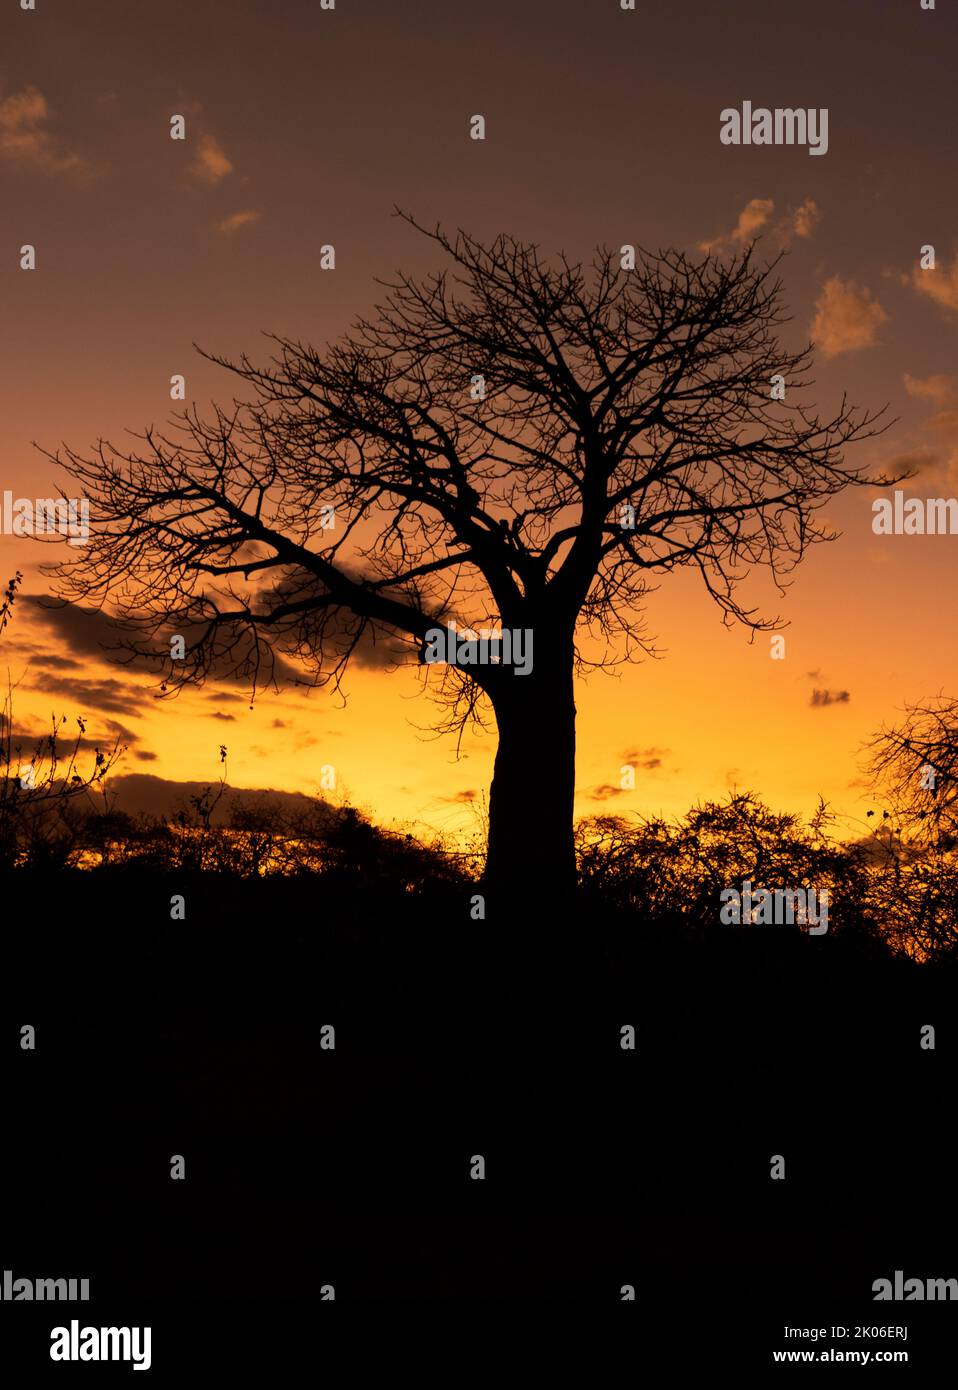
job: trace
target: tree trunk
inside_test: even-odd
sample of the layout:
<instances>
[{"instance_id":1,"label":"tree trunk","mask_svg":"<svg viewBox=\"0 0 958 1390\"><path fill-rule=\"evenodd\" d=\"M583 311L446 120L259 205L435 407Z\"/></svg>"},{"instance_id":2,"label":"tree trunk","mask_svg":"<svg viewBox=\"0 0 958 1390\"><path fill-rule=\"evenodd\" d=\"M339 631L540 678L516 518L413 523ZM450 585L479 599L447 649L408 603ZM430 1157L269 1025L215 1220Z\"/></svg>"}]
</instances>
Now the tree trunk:
<instances>
[{"instance_id":1,"label":"tree trunk","mask_svg":"<svg viewBox=\"0 0 958 1390\"><path fill-rule=\"evenodd\" d=\"M500 735L489 799L489 838L483 885L495 907L507 911L521 906L525 910L568 905L576 887L573 817L575 774L575 717L572 640L545 651L535 650L533 671L525 676L507 674L492 697Z\"/></svg>"}]
</instances>

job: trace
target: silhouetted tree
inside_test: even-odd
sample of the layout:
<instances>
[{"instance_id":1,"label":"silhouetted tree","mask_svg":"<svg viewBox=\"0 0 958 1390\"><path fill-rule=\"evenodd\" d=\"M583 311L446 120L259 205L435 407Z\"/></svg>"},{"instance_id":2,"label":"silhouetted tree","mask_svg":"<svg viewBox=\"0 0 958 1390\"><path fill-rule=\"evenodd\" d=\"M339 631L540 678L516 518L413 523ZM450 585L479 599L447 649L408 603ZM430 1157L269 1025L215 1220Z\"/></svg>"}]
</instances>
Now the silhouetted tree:
<instances>
[{"instance_id":1,"label":"silhouetted tree","mask_svg":"<svg viewBox=\"0 0 958 1390\"><path fill-rule=\"evenodd\" d=\"M774 813L750 792L730 794L724 803L706 802L676 821L607 815L582 819L575 828L581 881L598 903L628 910L634 920L713 929L720 925L721 890L740 886L747 880L757 887L780 889L801 886L829 892L830 929L843 928L867 894L866 859L859 845L842 845L831 837L832 814L823 801L808 820L791 813Z\"/></svg>"},{"instance_id":2,"label":"silhouetted tree","mask_svg":"<svg viewBox=\"0 0 958 1390\"><path fill-rule=\"evenodd\" d=\"M13 704L14 684L8 676L7 689L0 704L0 868L26 863L36 866L62 866L82 838L84 823L95 804L92 792L104 793L104 780L123 752L118 739L111 750L93 749L93 763L83 771L81 764L87 726L82 718L76 718L77 730L71 741L65 737L66 716L51 716L50 733L32 740L32 752L25 747L26 740L16 733ZM23 574L18 570L4 588L0 608L0 636L11 620Z\"/></svg>"},{"instance_id":3,"label":"silhouetted tree","mask_svg":"<svg viewBox=\"0 0 958 1390\"><path fill-rule=\"evenodd\" d=\"M842 446L875 433L876 416L846 406L824 422L805 403L812 346L789 352L777 339L785 317L773 265L754 266L752 248L726 262L670 250L641 254L632 271L606 250L590 266L543 260L537 247L501 235L488 246L462 233L429 231L451 266L421 280L399 273L374 316L326 351L277 336L269 365L212 358L244 380L251 398L203 417L189 409L167 435L148 429L132 453L101 440L90 455L55 454L92 500L94 536L82 553L57 568L63 595L79 601L112 599L119 619L141 629L129 650L156 654L156 637L187 636L187 659L169 665L167 690L229 669L256 684L274 681L276 652L292 654L309 683L338 682L359 642L384 641L396 660L423 660L428 631L438 625L532 630L534 670L525 676L504 664L443 669L431 686L446 707L444 727L456 728L491 706L500 736L489 799L488 884L568 891L574 885L575 670L629 659L649 646L639 617L652 577L692 565L727 621L765 630L776 625L739 601L738 584L752 565L765 565L779 584L812 542L830 538L815 513L850 482L879 482L843 465ZM788 381L788 402L770 398L775 373Z\"/></svg>"},{"instance_id":4,"label":"silhouetted tree","mask_svg":"<svg viewBox=\"0 0 958 1390\"><path fill-rule=\"evenodd\" d=\"M890 727L883 727L868 745L868 769L882 808L876 836L885 852L878 859L882 881L882 931L890 943L921 960L954 959L958 951L958 699L942 695L905 707L903 720Z\"/></svg>"},{"instance_id":5,"label":"silhouetted tree","mask_svg":"<svg viewBox=\"0 0 958 1390\"><path fill-rule=\"evenodd\" d=\"M883 816L892 816L898 829L911 839L933 848L951 851L958 843L958 699L940 696L925 702L906 706L903 721L891 727L883 727L868 745L868 770L876 790L889 803L883 809Z\"/></svg>"}]
</instances>

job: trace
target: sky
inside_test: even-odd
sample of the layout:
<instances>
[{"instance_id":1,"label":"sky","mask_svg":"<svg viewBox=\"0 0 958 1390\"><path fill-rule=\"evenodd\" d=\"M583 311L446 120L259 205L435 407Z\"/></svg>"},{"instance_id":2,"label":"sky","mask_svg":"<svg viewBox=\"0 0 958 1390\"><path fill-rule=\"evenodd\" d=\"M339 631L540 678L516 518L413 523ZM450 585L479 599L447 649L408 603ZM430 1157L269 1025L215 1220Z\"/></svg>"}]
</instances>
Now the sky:
<instances>
[{"instance_id":1,"label":"sky","mask_svg":"<svg viewBox=\"0 0 958 1390\"><path fill-rule=\"evenodd\" d=\"M183 373L190 405L233 399L237 383L194 350L267 358L266 331L325 346L377 303L376 277L437 269L437 252L393 213L397 204L427 223L489 239L501 231L575 258L625 244L733 254L753 235L770 257L780 250L791 343L816 342L816 404L833 411L843 395L896 420L885 434L848 452L852 465L916 468L908 496L958 496L958 238L953 105L958 17L946 0L929 12L916 0L645 4L623 11L619 0L422 0L398 6L393 0L249 0L229 8L209 0L39 0L31 12L6 0L0 48L0 374L0 493L53 496L66 482L42 453L66 441L78 449L170 418L170 376ZM810 551L783 597L757 579L748 592L784 621L785 659L772 660L769 636L728 629L693 573L664 577L645 614L662 656L578 684L577 813L680 814L698 801L749 788L778 809L808 812L823 795L850 829L865 827L862 745L906 704L958 688L953 602L957 536L874 536L871 489L852 489L826 510L841 539ZM117 770L186 782L218 777L223 743L232 785L318 793L334 767L337 791L384 823L466 836L479 828L495 750L494 735L434 739L415 673L361 666L348 673L344 693L287 691L250 702L242 687L215 684L160 702L151 677L108 660L101 619L73 609L43 607L52 584L38 567L55 553L28 537L0 535L0 580L23 571L22 596L0 645L4 674L15 684L15 727L36 734L54 714L85 717L89 740L120 738L128 748ZM720 143L720 113L752 106L828 109L828 150ZM336 246L336 270L319 269L322 245ZM486 117L485 141L469 138L474 113ZM186 140L170 140L172 116L185 117ZM622 765L636 767L634 791L620 788ZM22 246L35 246L36 269L21 270ZM935 247L935 268L919 268L924 246Z\"/></svg>"}]
</instances>

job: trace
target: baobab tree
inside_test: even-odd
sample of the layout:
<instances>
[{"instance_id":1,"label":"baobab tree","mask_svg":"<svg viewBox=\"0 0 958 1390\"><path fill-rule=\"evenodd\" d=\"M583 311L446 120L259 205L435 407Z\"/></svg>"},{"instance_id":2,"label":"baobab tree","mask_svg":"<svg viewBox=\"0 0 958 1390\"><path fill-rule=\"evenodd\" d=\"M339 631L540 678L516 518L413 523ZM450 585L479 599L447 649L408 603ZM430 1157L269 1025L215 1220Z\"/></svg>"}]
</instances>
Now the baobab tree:
<instances>
[{"instance_id":1,"label":"baobab tree","mask_svg":"<svg viewBox=\"0 0 958 1390\"><path fill-rule=\"evenodd\" d=\"M642 603L654 579L686 565L695 568L725 621L761 631L777 624L744 604L739 585L752 566L765 566L779 585L812 543L832 537L815 513L849 483L888 482L844 465L843 446L878 432L877 416L846 406L824 421L805 404L812 346L789 352L777 339L786 317L775 264L756 265L753 247L726 261L669 250L629 257L601 250L587 267L502 234L490 243L420 227L446 259L444 269L418 279L398 272L374 314L325 351L272 334L267 364L206 354L245 383L246 399L201 415L189 408L167 432L145 431L131 453L101 441L85 455L66 447L54 456L91 498L93 538L78 556L56 567L62 597L112 604L119 620L140 630L130 649L148 656L171 633L186 634L185 653L165 671L168 692L226 669L259 685L274 681L280 651L310 683L338 682L360 643L385 642L399 661L424 662L435 627L532 633L533 669L523 674L507 662L422 668L452 727L492 713L499 737L490 793L486 883L509 893L567 891L574 886L575 673L650 650L642 625Z\"/></svg>"}]
</instances>

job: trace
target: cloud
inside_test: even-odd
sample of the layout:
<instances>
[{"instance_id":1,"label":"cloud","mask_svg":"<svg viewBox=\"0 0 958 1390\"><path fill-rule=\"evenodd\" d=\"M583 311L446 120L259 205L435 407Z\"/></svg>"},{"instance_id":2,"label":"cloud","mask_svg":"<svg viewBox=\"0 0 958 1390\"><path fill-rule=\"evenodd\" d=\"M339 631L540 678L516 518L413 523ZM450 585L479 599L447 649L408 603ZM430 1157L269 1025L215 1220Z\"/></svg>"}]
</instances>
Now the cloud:
<instances>
[{"instance_id":1,"label":"cloud","mask_svg":"<svg viewBox=\"0 0 958 1390\"><path fill-rule=\"evenodd\" d=\"M738 250L752 239L766 227L776 249L785 249L795 237L806 239L810 238L821 216L818 206L812 198L806 198L798 208L789 211L772 226L767 226L775 207L774 201L770 199L752 198L740 213L736 226L731 231L712 240L699 243L699 250L708 253L720 252L728 249Z\"/></svg>"},{"instance_id":2,"label":"cloud","mask_svg":"<svg viewBox=\"0 0 958 1390\"><path fill-rule=\"evenodd\" d=\"M940 410L925 423L925 428L937 432L946 451L945 468L948 475L952 480L958 479L958 409Z\"/></svg>"},{"instance_id":3,"label":"cloud","mask_svg":"<svg viewBox=\"0 0 958 1390\"><path fill-rule=\"evenodd\" d=\"M874 345L879 327L887 320L888 316L877 300L873 299L868 290L834 275L825 284L816 305L816 314L811 327L811 335L826 357L833 357L843 352L860 349Z\"/></svg>"},{"instance_id":4,"label":"cloud","mask_svg":"<svg viewBox=\"0 0 958 1390\"><path fill-rule=\"evenodd\" d=\"M104 726L114 737L124 743L131 744L139 741L139 736L133 731L128 728L118 721L108 719L103 721Z\"/></svg>"},{"instance_id":5,"label":"cloud","mask_svg":"<svg viewBox=\"0 0 958 1390\"><path fill-rule=\"evenodd\" d=\"M139 741L138 735L118 721L109 719L97 721L85 719L82 734L77 719L69 719L62 723L58 719L57 736L58 755L62 764L74 750L79 752L110 751L117 744L124 748L133 748ZM52 731L52 722L29 718L19 721L11 737L12 747L21 749L31 756L41 744L47 750Z\"/></svg>"},{"instance_id":6,"label":"cloud","mask_svg":"<svg viewBox=\"0 0 958 1390\"><path fill-rule=\"evenodd\" d=\"M20 658L27 660L31 665L50 670L85 670L84 663L69 657L47 651L41 647L28 643L9 642L5 644L8 653L14 653Z\"/></svg>"},{"instance_id":7,"label":"cloud","mask_svg":"<svg viewBox=\"0 0 958 1390\"><path fill-rule=\"evenodd\" d=\"M758 231L766 224L774 209L774 202L769 199L752 198L746 205L740 214L736 226L732 231L711 240L699 243L699 250L708 253L731 247L740 247L753 238Z\"/></svg>"},{"instance_id":8,"label":"cloud","mask_svg":"<svg viewBox=\"0 0 958 1390\"><path fill-rule=\"evenodd\" d=\"M911 475L916 475L923 471L927 473L936 467L940 461L939 456L925 449L916 449L893 456L883 469L886 473L893 475L904 473Z\"/></svg>"},{"instance_id":9,"label":"cloud","mask_svg":"<svg viewBox=\"0 0 958 1390\"><path fill-rule=\"evenodd\" d=\"M590 800L597 801L603 801L623 794L624 788L610 784L601 784L593 789Z\"/></svg>"},{"instance_id":10,"label":"cloud","mask_svg":"<svg viewBox=\"0 0 958 1390\"><path fill-rule=\"evenodd\" d=\"M72 658L43 652L38 652L35 659L37 664L46 669L59 670L74 670L83 669L82 663Z\"/></svg>"},{"instance_id":11,"label":"cloud","mask_svg":"<svg viewBox=\"0 0 958 1390\"><path fill-rule=\"evenodd\" d=\"M78 171L85 167L85 161L75 154L64 150L60 141L44 127L50 118L50 111L45 97L35 86L29 85L0 101L0 159L49 174Z\"/></svg>"},{"instance_id":12,"label":"cloud","mask_svg":"<svg viewBox=\"0 0 958 1390\"><path fill-rule=\"evenodd\" d=\"M121 629L100 610L82 608L72 603L52 600L47 595L25 594L22 600L37 609L35 616L65 640L73 653L93 655L103 659L110 648L117 649L122 637Z\"/></svg>"},{"instance_id":13,"label":"cloud","mask_svg":"<svg viewBox=\"0 0 958 1390\"><path fill-rule=\"evenodd\" d=\"M233 165L213 135L206 134L201 137L196 156L191 166L191 171L198 180L214 187L233 171Z\"/></svg>"},{"instance_id":14,"label":"cloud","mask_svg":"<svg viewBox=\"0 0 958 1390\"><path fill-rule=\"evenodd\" d=\"M947 435L958 435L958 410L951 409L938 412L927 421L926 428L942 431Z\"/></svg>"},{"instance_id":15,"label":"cloud","mask_svg":"<svg viewBox=\"0 0 958 1390\"><path fill-rule=\"evenodd\" d=\"M65 702L71 702L82 707L135 716L137 712L135 706L142 700L144 693L139 687L111 678L103 679L78 679L39 672L25 683L26 688L55 695Z\"/></svg>"},{"instance_id":16,"label":"cloud","mask_svg":"<svg viewBox=\"0 0 958 1390\"><path fill-rule=\"evenodd\" d=\"M472 789L461 791L450 797L443 797L437 798L441 804L455 805L470 804L476 800L478 795L477 791Z\"/></svg>"},{"instance_id":17,"label":"cloud","mask_svg":"<svg viewBox=\"0 0 958 1390\"><path fill-rule=\"evenodd\" d=\"M111 774L109 786L117 795L117 809L133 814L140 813L152 816L171 817L179 810L188 807L192 798L202 795L216 778L203 782L191 781L177 782L146 773ZM318 813L329 816L331 824L338 818L338 813L330 809L321 797L312 797L296 792L288 792L266 788L234 788L228 784L216 808L213 822L224 824L238 806L282 813Z\"/></svg>"},{"instance_id":18,"label":"cloud","mask_svg":"<svg viewBox=\"0 0 958 1390\"><path fill-rule=\"evenodd\" d=\"M933 450L920 446L913 452L893 462L899 466L906 462L914 473L922 469L927 473L940 466L952 478L958 478L958 383L955 378L944 374L933 374L926 378L916 378L907 373L903 376L905 388L909 395L929 402L937 408L934 414L922 422L921 429L926 432L933 432L938 436Z\"/></svg>"},{"instance_id":19,"label":"cloud","mask_svg":"<svg viewBox=\"0 0 958 1390\"><path fill-rule=\"evenodd\" d=\"M940 407L952 402L957 398L955 379L944 374L934 374L924 379L912 377L907 371L904 375L904 385L908 394L918 398L930 400Z\"/></svg>"},{"instance_id":20,"label":"cloud","mask_svg":"<svg viewBox=\"0 0 958 1390\"><path fill-rule=\"evenodd\" d=\"M323 647L332 662L348 653L352 667L375 670L388 670L410 662L416 649L412 641L373 622L360 623L348 610L337 608L328 611L323 618ZM323 587L320 581L302 572L282 577L270 586L268 600L270 604L278 600L292 604L323 595ZM403 592L386 587L379 591L384 599L404 600ZM363 580L362 573L351 577ZM469 625L460 620L460 628ZM433 668L425 665L426 674Z\"/></svg>"},{"instance_id":21,"label":"cloud","mask_svg":"<svg viewBox=\"0 0 958 1390\"><path fill-rule=\"evenodd\" d=\"M807 198L795 211L791 219L791 228L795 236L805 239L810 238L815 227L820 219L821 214L817 204L813 199Z\"/></svg>"},{"instance_id":22,"label":"cloud","mask_svg":"<svg viewBox=\"0 0 958 1390\"><path fill-rule=\"evenodd\" d=\"M831 692L827 690L813 689L810 701L811 707L825 707L835 704L841 704L850 702L850 695L848 691Z\"/></svg>"},{"instance_id":23,"label":"cloud","mask_svg":"<svg viewBox=\"0 0 958 1390\"><path fill-rule=\"evenodd\" d=\"M236 722L236 716L229 714L225 714L218 711L212 714L211 716L214 720L218 720L222 722Z\"/></svg>"},{"instance_id":24,"label":"cloud","mask_svg":"<svg viewBox=\"0 0 958 1390\"><path fill-rule=\"evenodd\" d=\"M621 755L622 763L639 767L645 770L652 770L662 766L662 758L669 750L654 748L644 750L630 749Z\"/></svg>"},{"instance_id":25,"label":"cloud","mask_svg":"<svg viewBox=\"0 0 958 1390\"><path fill-rule=\"evenodd\" d=\"M121 652L124 640L130 640L130 631L114 621L101 610L81 607L68 601L60 601L43 594L23 594L23 601L31 605L35 617L53 631L74 654L93 656L107 664ZM248 689L248 680L231 674L228 657L214 661L209 677L210 685L219 682ZM278 653L274 651L274 670L277 681L296 682L298 674ZM207 696L216 703L240 698L226 691ZM135 668L156 677L158 667L145 660ZM165 644L165 639L159 633L155 638L158 654ZM189 639L192 631L181 624L180 631ZM138 692L142 698L146 691L141 687Z\"/></svg>"},{"instance_id":26,"label":"cloud","mask_svg":"<svg viewBox=\"0 0 958 1390\"><path fill-rule=\"evenodd\" d=\"M917 291L929 297L942 308L954 312L958 312L958 253L952 259L950 271L946 272L943 267L922 270L919 266L914 267L911 283Z\"/></svg>"},{"instance_id":27,"label":"cloud","mask_svg":"<svg viewBox=\"0 0 958 1390\"><path fill-rule=\"evenodd\" d=\"M259 211L253 210L235 212L217 224L217 230L226 235L234 235L244 227L260 220L261 215Z\"/></svg>"}]
</instances>

